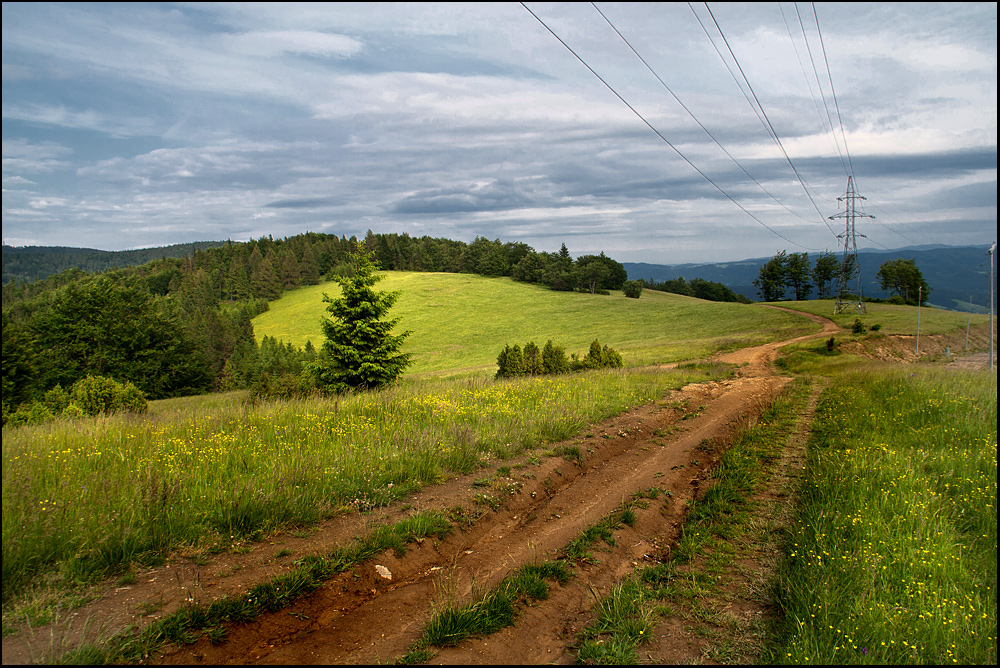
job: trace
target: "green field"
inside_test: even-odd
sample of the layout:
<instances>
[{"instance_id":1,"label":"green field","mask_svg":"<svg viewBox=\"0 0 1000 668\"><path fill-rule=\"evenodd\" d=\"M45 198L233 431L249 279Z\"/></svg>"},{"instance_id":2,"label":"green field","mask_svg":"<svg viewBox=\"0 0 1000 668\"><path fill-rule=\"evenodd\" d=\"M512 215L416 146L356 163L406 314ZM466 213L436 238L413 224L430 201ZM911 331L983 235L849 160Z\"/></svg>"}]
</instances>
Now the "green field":
<instances>
[{"instance_id":1,"label":"green field","mask_svg":"<svg viewBox=\"0 0 1000 668\"><path fill-rule=\"evenodd\" d=\"M810 313L830 318L840 326L849 330L857 318L867 327L877 324L881 325L881 333L889 335L915 335L917 331L918 310L916 307L890 304L865 303L866 313L859 316L857 311L849 311L834 315L835 299L822 300L775 302L774 305ZM935 335L965 328L967 324L975 325L989 322L989 315L977 315L922 306L919 310L919 330L921 335Z\"/></svg>"},{"instance_id":2,"label":"green field","mask_svg":"<svg viewBox=\"0 0 1000 668\"><path fill-rule=\"evenodd\" d=\"M640 299L627 299L619 292L606 296L553 291L543 287L516 282L508 278L490 278L468 274L385 272L386 278L376 288L402 293L389 316L402 319L398 329L413 331L403 349L413 355L414 364L409 373L446 375L495 371L496 357L504 345L533 341L541 347L548 340L582 356L595 338L621 352L627 367L701 358L720 350L755 345L819 330L816 325L804 319L759 305L708 302L679 295L646 290ZM271 309L252 320L258 341L266 335L299 347L310 341L318 348L322 343L321 318L326 315L323 293L336 297L340 287L334 282L294 290L271 304Z\"/></svg>"},{"instance_id":3,"label":"green field","mask_svg":"<svg viewBox=\"0 0 1000 668\"><path fill-rule=\"evenodd\" d=\"M810 320L765 306L717 303L646 290L640 299L559 292L506 279L469 275L390 272L378 288L402 293L391 314L413 333L406 345L416 363L399 384L384 391L249 404L242 392L153 401L147 416L121 415L3 428L3 594L5 635L11 618L46 624L80 587L112 574L126 581L179 551L196 557L235 549L278 530L306 526L327 517L394 503L409 491L558 442L607 417L656 400L684 384L725 376L724 364L671 369L641 368L819 331ZM763 656L768 663L993 663L996 650L996 373L944 370L925 363L901 368L839 353L818 341L787 350L780 369L825 384L812 428L804 487L771 604L782 611ZM594 338L622 352L627 369L494 381L496 356L505 343L553 342L582 355ZM253 322L258 339L266 335L300 346L310 340L319 348L324 291L334 297L339 286L329 283L289 292ZM864 324L882 324L882 334L911 333L917 323L914 307L870 304ZM921 308L921 334L964 331L967 314ZM778 304L829 317L848 329L856 314L832 315L832 300ZM989 319L972 315L973 326Z\"/></svg>"}]
</instances>

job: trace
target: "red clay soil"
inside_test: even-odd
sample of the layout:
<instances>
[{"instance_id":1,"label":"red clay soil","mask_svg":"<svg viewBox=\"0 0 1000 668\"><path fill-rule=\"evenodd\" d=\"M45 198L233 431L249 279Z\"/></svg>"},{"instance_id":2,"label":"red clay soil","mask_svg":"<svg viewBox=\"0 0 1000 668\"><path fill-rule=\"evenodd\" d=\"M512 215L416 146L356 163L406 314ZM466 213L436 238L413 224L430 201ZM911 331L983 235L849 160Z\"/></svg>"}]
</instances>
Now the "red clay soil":
<instances>
[{"instance_id":1,"label":"red clay soil","mask_svg":"<svg viewBox=\"0 0 1000 668\"><path fill-rule=\"evenodd\" d=\"M487 590L524 564L556 558L566 545L637 492L654 488L662 490L658 500L637 511L635 524L615 532L615 547L595 551L596 562L575 567L575 575L565 586L551 585L549 598L524 608L514 626L491 636L439 650L430 664L526 664L574 662L573 639L591 621L594 603L641 564L662 559L677 540L688 503L704 491L709 470L735 431L752 420L776 397L789 379L772 375L768 364L785 341L720 355L720 360L742 365L735 379L691 385L664 399L592 427L563 445L578 447L583 456L582 465L559 457L542 457L538 463L502 462L511 468L509 479L491 478L514 491L497 511L488 509L466 530L457 529L442 541L425 540L398 558L389 552L327 582L319 591L278 612L263 615L252 623L228 626L225 641L214 646L205 638L185 647L169 646L150 662L169 664L366 664L391 661L407 651L435 611L446 601L465 602L478 591ZM108 588L100 597L49 627L20 632L3 640L3 664L42 662L55 658L85 637L116 632L172 612L187 601L206 603L227 594L236 594L291 569L293 561L308 554L325 554L379 523L391 522L415 511L462 506L482 513L474 498L484 490L472 483L492 477L483 470L429 487L393 507L376 512L340 516L324 523L308 536L277 535L242 554L226 553L198 563L186 558L140 574L135 584ZM674 642L658 642L657 661L670 663L695 659L680 632ZM839 331L831 321L807 314L825 328L816 337Z\"/></svg>"}]
</instances>

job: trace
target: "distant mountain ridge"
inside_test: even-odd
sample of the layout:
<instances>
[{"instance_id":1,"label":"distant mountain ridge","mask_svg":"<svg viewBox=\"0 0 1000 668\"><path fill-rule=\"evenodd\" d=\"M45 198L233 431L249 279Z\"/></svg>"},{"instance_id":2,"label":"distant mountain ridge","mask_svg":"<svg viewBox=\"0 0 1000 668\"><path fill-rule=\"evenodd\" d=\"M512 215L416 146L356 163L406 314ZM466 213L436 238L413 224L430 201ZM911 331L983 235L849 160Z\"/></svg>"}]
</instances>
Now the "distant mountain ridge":
<instances>
[{"instance_id":1,"label":"distant mountain ridge","mask_svg":"<svg viewBox=\"0 0 1000 668\"><path fill-rule=\"evenodd\" d=\"M43 279L70 269L77 268L90 272L96 272L144 264L164 257L175 258L192 255L195 251L225 245L226 241L201 241L153 248L119 251L108 251L95 249L51 246L30 246L24 247L2 246L2 284L14 280L30 282Z\"/></svg>"},{"instance_id":2,"label":"distant mountain ridge","mask_svg":"<svg viewBox=\"0 0 1000 668\"><path fill-rule=\"evenodd\" d=\"M988 312L990 262L984 246L916 246L885 251L859 250L865 297L883 297L875 276L884 261L901 258L913 258L932 290L929 304L942 308L980 313ZM141 265L153 260L191 255L196 251L226 245L227 241L202 241L153 248L122 251L107 251L83 248L41 246L17 247L2 245L2 281L36 281L72 268L79 268L89 272ZM659 264L623 262L630 279L648 279L663 281L682 277L686 280L699 278L720 283L752 300L758 300L757 288L753 285L760 267L771 257L760 257L719 263ZM810 258L813 262L817 254L811 254Z\"/></svg>"},{"instance_id":3,"label":"distant mountain ridge","mask_svg":"<svg viewBox=\"0 0 1000 668\"><path fill-rule=\"evenodd\" d=\"M885 251L859 250L858 254L862 272L863 289L866 297L886 297L879 287L876 275L884 261L902 258L913 258L932 291L928 304L941 308L979 313L988 312L990 259L984 246L946 246L909 247ZM643 279L663 281L682 277L686 280L698 278L721 283L752 300L760 299L752 280L757 279L759 268L771 257L762 257L722 263L698 263L670 265L622 262L630 280ZM813 263L818 254L810 254L810 259Z\"/></svg>"}]
</instances>

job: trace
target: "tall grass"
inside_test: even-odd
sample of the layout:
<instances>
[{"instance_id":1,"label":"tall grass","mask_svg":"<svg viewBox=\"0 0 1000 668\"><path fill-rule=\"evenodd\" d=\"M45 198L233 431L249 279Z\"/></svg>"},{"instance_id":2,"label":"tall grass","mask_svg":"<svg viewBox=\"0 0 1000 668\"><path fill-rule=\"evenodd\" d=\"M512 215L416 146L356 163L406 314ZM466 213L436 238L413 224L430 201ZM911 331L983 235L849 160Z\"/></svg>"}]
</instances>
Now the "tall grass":
<instances>
[{"instance_id":1,"label":"tall grass","mask_svg":"<svg viewBox=\"0 0 1000 668\"><path fill-rule=\"evenodd\" d=\"M338 401L308 400L264 404L254 408L229 403L190 420L165 412L154 418L114 417L3 430L3 596L5 604L41 575L57 569L66 582L83 582L137 565L155 564L178 547L224 546L290 526L307 524L343 511L384 505L424 484L473 470L490 460L506 458L545 442L566 438L590 423L651 400L706 374L700 369L670 371L599 372L501 382L408 383L393 390L345 397Z\"/></svg>"},{"instance_id":2,"label":"tall grass","mask_svg":"<svg viewBox=\"0 0 1000 668\"><path fill-rule=\"evenodd\" d=\"M995 374L881 367L872 370L838 375L822 396L814 429L798 523L789 543L788 565L779 597L786 613L783 640L769 661L795 663L965 663L990 665L996 662L997 485L996 382Z\"/></svg>"}]
</instances>

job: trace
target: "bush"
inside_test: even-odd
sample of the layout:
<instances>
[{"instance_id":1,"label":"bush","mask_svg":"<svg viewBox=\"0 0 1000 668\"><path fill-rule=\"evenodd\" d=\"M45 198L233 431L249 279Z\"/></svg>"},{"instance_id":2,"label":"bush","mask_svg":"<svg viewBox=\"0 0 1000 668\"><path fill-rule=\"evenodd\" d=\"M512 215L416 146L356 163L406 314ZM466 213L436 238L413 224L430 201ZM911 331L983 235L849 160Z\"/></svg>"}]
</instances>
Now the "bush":
<instances>
[{"instance_id":1,"label":"bush","mask_svg":"<svg viewBox=\"0 0 1000 668\"><path fill-rule=\"evenodd\" d=\"M287 399L312 395L318 392L313 376L306 369L296 375L287 371L273 376L267 371L262 372L256 381L251 384L249 395L252 400L263 399Z\"/></svg>"},{"instance_id":2,"label":"bush","mask_svg":"<svg viewBox=\"0 0 1000 668\"><path fill-rule=\"evenodd\" d=\"M564 349L560 346L555 346L550 339L546 344L542 351L543 371L547 374L559 374L568 372L570 369L570 364Z\"/></svg>"},{"instance_id":3,"label":"bush","mask_svg":"<svg viewBox=\"0 0 1000 668\"><path fill-rule=\"evenodd\" d=\"M148 405L143 392L131 382L119 383L113 379L101 376L88 376L74 383L69 392L71 402L88 415L108 414L123 412L145 413Z\"/></svg>"},{"instance_id":4,"label":"bush","mask_svg":"<svg viewBox=\"0 0 1000 668\"><path fill-rule=\"evenodd\" d=\"M43 403L35 401L21 403L17 408L16 411L9 415L6 424L10 426L32 425L44 423L53 419L54 415L50 409Z\"/></svg>"},{"instance_id":5,"label":"bush","mask_svg":"<svg viewBox=\"0 0 1000 668\"><path fill-rule=\"evenodd\" d=\"M624 365L620 354L607 346L602 346L596 338L592 343L586 356L578 363L580 369L615 368L620 368Z\"/></svg>"},{"instance_id":6,"label":"bush","mask_svg":"<svg viewBox=\"0 0 1000 668\"><path fill-rule=\"evenodd\" d=\"M859 318L856 318L852 326L852 332L855 334L863 334L866 330L864 325Z\"/></svg>"},{"instance_id":7,"label":"bush","mask_svg":"<svg viewBox=\"0 0 1000 668\"><path fill-rule=\"evenodd\" d=\"M43 402L48 409L55 415L62 414L71 402L70 394L65 391L60 385L56 385L55 387L45 393Z\"/></svg>"},{"instance_id":8,"label":"bush","mask_svg":"<svg viewBox=\"0 0 1000 668\"><path fill-rule=\"evenodd\" d=\"M623 293L625 297L639 299L644 287L644 282L640 280L629 280L624 283L623 288Z\"/></svg>"},{"instance_id":9,"label":"bush","mask_svg":"<svg viewBox=\"0 0 1000 668\"><path fill-rule=\"evenodd\" d=\"M529 342L525 347L523 351L523 373L527 375L540 375L544 373L542 353L534 342Z\"/></svg>"},{"instance_id":10,"label":"bush","mask_svg":"<svg viewBox=\"0 0 1000 668\"><path fill-rule=\"evenodd\" d=\"M495 378L510 378L522 375L524 369L522 352L519 346L515 344L513 347L506 345L499 355L497 361L498 369Z\"/></svg>"},{"instance_id":11,"label":"bush","mask_svg":"<svg viewBox=\"0 0 1000 668\"><path fill-rule=\"evenodd\" d=\"M518 345L506 345L497 358L498 370L494 378L510 378L525 375L559 374L577 370L603 368L619 368L624 365L620 354L607 346L603 346L596 340L592 343L588 354L581 360L574 354L571 360L567 360L564 348L554 345L550 339L541 352L532 341L525 345L523 352Z\"/></svg>"}]
</instances>

